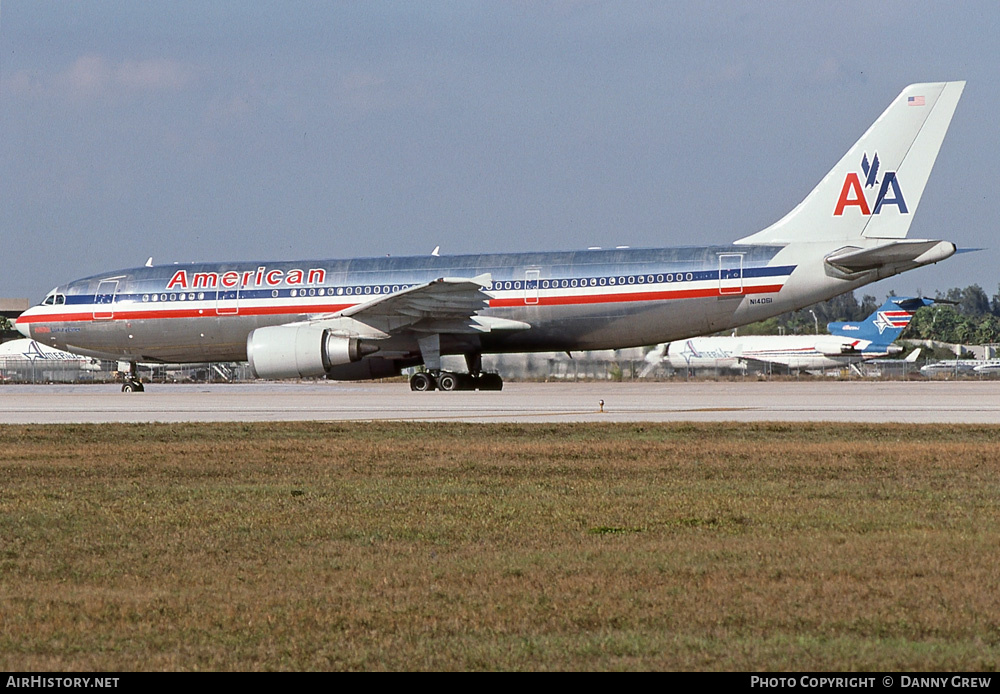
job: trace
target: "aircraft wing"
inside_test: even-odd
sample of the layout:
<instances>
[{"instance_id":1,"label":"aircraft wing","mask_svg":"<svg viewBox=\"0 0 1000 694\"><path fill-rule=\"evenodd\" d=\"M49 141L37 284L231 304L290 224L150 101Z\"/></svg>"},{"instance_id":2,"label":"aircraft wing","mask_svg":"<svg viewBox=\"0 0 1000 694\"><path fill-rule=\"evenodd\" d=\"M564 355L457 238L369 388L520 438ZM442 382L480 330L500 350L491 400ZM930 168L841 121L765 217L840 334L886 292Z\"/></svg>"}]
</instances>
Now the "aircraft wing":
<instances>
[{"instance_id":1,"label":"aircraft wing","mask_svg":"<svg viewBox=\"0 0 1000 694\"><path fill-rule=\"evenodd\" d=\"M499 330L522 330L530 327L528 323L496 317L480 315L481 311L488 307L490 296L483 290L492 283L490 274L486 273L472 278L440 278L433 281L415 285L349 308L331 317L352 319L370 326L386 334L407 330L422 333L474 334Z\"/></svg>"},{"instance_id":2,"label":"aircraft wing","mask_svg":"<svg viewBox=\"0 0 1000 694\"><path fill-rule=\"evenodd\" d=\"M532 327L524 322L481 314L489 305L490 296L484 289L493 282L488 272L471 278L442 278L410 286L347 308L339 312L312 315L307 320L256 328L248 334L247 355L253 374L279 378L310 377L329 374L331 368L359 362L376 352L383 358L405 357L411 348L403 352L384 351L381 341L395 336L408 334L416 340L425 365L432 369L440 369L440 339L442 335L480 334L497 330L522 330Z\"/></svg>"}]
</instances>

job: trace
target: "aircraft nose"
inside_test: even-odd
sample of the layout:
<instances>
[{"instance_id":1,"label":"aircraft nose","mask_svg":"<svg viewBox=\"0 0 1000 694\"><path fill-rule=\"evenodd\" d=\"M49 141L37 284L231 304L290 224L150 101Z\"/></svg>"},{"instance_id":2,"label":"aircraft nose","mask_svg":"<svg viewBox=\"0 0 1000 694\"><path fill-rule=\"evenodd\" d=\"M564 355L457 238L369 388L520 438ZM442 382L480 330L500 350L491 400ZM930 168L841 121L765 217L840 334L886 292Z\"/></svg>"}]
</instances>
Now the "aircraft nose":
<instances>
[{"instance_id":1,"label":"aircraft nose","mask_svg":"<svg viewBox=\"0 0 1000 694\"><path fill-rule=\"evenodd\" d=\"M23 335L28 338L31 338L29 324L25 321L20 320L20 319L15 320L14 327Z\"/></svg>"}]
</instances>

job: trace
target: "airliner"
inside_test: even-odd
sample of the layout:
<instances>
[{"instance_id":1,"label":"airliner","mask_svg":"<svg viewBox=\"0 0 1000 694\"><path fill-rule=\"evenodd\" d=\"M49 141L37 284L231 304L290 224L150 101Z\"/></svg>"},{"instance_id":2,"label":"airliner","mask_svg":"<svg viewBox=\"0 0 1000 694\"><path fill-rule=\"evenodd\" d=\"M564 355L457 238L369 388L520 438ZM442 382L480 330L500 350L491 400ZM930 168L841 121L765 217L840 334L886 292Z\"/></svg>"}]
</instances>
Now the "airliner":
<instances>
[{"instance_id":1,"label":"airliner","mask_svg":"<svg viewBox=\"0 0 1000 694\"><path fill-rule=\"evenodd\" d=\"M125 392L143 390L134 366L141 362L249 361L253 375L265 379L326 377L337 381L398 376L404 368L424 366L409 378L414 391L503 388L500 376L482 371L483 353L617 349L667 342L729 329L813 304L896 274L946 259L958 250L951 241L907 238L909 228L965 84L960 81L908 85L800 204L771 226L726 245L651 249L623 248L570 251L284 261L203 263L145 266L102 273L60 285L16 320L17 330L45 344L83 355L129 362L133 366L121 387ZM468 374L442 370L441 355L464 355Z\"/></svg>"},{"instance_id":2,"label":"airliner","mask_svg":"<svg viewBox=\"0 0 1000 694\"><path fill-rule=\"evenodd\" d=\"M661 344L647 354L646 365L640 375L646 376L662 364L678 370L713 368L745 372L749 364L776 365L789 370L818 371L845 366L902 352L902 348L893 343L907 326L915 311L924 306L932 304L935 300L919 297L892 297L861 322L831 322L826 326L830 334L789 335L709 336ZM906 358L915 361L920 349L914 351Z\"/></svg>"},{"instance_id":3,"label":"airliner","mask_svg":"<svg viewBox=\"0 0 1000 694\"><path fill-rule=\"evenodd\" d=\"M97 371L101 369L101 364L97 359L52 348L31 339L24 338L0 343L0 364L10 367L32 362L45 363L60 363L68 366L90 371Z\"/></svg>"},{"instance_id":4,"label":"airliner","mask_svg":"<svg viewBox=\"0 0 1000 694\"><path fill-rule=\"evenodd\" d=\"M928 377L932 377L937 375L948 376L970 375L991 376L1000 373L1000 360L994 359L955 359L938 361L924 366L920 370L921 374Z\"/></svg>"}]
</instances>

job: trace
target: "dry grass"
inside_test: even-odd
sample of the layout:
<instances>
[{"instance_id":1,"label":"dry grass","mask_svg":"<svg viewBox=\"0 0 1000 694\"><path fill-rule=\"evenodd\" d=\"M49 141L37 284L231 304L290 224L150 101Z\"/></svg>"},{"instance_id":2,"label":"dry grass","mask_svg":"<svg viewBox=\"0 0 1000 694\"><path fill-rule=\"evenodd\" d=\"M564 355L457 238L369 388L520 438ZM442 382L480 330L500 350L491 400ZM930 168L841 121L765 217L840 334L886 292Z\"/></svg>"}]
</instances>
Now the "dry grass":
<instances>
[{"instance_id":1,"label":"dry grass","mask_svg":"<svg viewBox=\"0 0 1000 694\"><path fill-rule=\"evenodd\" d=\"M268 670L994 670L1000 663L1000 428L836 425L477 425L292 423L288 424L0 426L0 668L13 671Z\"/></svg>"}]
</instances>

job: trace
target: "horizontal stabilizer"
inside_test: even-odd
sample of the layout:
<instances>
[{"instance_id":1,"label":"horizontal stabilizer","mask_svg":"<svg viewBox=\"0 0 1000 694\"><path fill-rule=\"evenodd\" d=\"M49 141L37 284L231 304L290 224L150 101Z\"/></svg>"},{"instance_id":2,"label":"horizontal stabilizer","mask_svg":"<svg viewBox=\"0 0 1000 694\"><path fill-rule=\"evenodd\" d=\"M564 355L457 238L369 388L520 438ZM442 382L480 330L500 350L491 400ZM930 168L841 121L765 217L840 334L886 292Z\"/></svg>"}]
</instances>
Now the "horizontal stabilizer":
<instances>
[{"instance_id":1,"label":"horizontal stabilizer","mask_svg":"<svg viewBox=\"0 0 1000 694\"><path fill-rule=\"evenodd\" d=\"M864 249L849 247L834 252L826 258L826 262L845 272L852 273L876 269L892 265L909 264L916 266L934 263L947 258L955 253L956 247L952 242L932 240L901 240L874 248Z\"/></svg>"}]
</instances>

